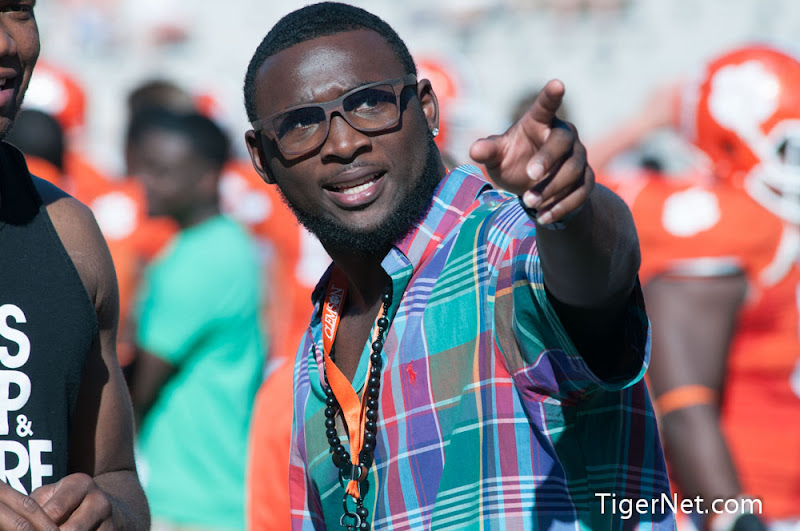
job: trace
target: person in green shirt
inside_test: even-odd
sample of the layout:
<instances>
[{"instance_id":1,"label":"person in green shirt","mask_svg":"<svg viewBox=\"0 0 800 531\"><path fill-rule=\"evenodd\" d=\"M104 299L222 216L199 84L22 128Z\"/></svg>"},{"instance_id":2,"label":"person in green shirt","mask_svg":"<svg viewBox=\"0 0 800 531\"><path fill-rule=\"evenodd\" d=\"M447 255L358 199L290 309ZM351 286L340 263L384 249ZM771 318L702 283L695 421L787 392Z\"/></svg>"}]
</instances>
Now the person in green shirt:
<instances>
[{"instance_id":1,"label":"person in green shirt","mask_svg":"<svg viewBox=\"0 0 800 531\"><path fill-rule=\"evenodd\" d=\"M135 409L140 420L139 443L145 487L156 526L189 528L244 529L245 461L249 418L254 396L262 377L265 354L259 316L262 277L255 247L245 229L220 213L217 190L219 177L228 154L228 138L211 120L196 114L180 114L161 109L144 110L130 122L128 157L129 167L146 189L150 215L172 217L181 230L145 270L137 312L137 359L131 386Z\"/></svg>"}]
</instances>

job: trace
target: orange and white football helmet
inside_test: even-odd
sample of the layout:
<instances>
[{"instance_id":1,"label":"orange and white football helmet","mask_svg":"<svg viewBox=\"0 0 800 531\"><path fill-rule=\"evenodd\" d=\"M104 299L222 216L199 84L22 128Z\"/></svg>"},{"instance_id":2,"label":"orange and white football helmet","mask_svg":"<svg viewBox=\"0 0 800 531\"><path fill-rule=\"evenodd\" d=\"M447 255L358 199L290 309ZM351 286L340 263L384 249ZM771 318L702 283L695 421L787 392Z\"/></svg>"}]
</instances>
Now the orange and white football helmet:
<instances>
[{"instance_id":1,"label":"orange and white football helmet","mask_svg":"<svg viewBox=\"0 0 800 531\"><path fill-rule=\"evenodd\" d=\"M800 60L789 53L767 45L748 45L726 52L708 62L694 84L684 92L681 121L682 134L709 158L716 176L744 189L758 202L786 221L800 225Z\"/></svg>"}]
</instances>

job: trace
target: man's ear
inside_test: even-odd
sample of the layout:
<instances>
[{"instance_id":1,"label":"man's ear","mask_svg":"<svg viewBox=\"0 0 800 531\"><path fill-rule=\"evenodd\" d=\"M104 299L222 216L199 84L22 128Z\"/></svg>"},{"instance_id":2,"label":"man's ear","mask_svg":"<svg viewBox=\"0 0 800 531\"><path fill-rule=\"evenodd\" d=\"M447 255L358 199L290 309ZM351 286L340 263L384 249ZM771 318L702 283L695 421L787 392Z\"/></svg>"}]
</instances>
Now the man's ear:
<instances>
[{"instance_id":1,"label":"man's ear","mask_svg":"<svg viewBox=\"0 0 800 531\"><path fill-rule=\"evenodd\" d=\"M423 79L418 81L417 86L418 97L424 113L429 130L433 131L439 129L439 108L438 101L432 86L428 79Z\"/></svg>"},{"instance_id":2,"label":"man's ear","mask_svg":"<svg viewBox=\"0 0 800 531\"><path fill-rule=\"evenodd\" d=\"M254 169L267 184L275 184L275 180L271 176L266 163L267 158L264 152L261 135L250 129L245 134L245 140L247 147Z\"/></svg>"}]
</instances>

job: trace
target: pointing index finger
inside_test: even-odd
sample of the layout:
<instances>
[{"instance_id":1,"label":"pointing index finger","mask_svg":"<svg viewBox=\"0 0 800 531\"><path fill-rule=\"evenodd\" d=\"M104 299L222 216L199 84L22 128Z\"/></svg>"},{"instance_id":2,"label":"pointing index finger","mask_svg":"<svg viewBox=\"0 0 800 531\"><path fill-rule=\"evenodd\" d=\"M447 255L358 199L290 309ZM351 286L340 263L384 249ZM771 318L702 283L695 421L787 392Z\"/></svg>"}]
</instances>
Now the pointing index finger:
<instances>
[{"instance_id":1,"label":"pointing index finger","mask_svg":"<svg viewBox=\"0 0 800 531\"><path fill-rule=\"evenodd\" d=\"M520 120L525 121L532 120L545 126L549 126L555 117L557 112L561 105L565 90L564 84L560 80L554 79L548 82L540 92L530 109L525 114Z\"/></svg>"}]
</instances>

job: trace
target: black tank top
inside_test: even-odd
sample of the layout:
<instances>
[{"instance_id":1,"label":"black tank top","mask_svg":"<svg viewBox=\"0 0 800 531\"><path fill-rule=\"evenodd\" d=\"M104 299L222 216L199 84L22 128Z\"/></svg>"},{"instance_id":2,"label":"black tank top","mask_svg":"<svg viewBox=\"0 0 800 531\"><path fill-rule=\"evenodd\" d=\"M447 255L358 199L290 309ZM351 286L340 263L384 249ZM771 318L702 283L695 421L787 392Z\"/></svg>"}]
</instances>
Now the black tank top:
<instances>
[{"instance_id":1,"label":"black tank top","mask_svg":"<svg viewBox=\"0 0 800 531\"><path fill-rule=\"evenodd\" d=\"M0 479L22 492L29 493L39 486L57 481L67 474L70 430L85 360L97 337L98 327L96 313L77 271L60 240L33 184L22 155L8 144L0 143Z\"/></svg>"}]
</instances>

